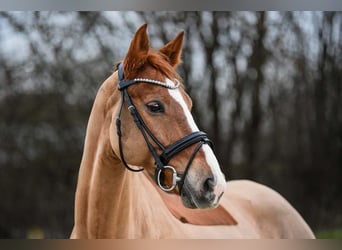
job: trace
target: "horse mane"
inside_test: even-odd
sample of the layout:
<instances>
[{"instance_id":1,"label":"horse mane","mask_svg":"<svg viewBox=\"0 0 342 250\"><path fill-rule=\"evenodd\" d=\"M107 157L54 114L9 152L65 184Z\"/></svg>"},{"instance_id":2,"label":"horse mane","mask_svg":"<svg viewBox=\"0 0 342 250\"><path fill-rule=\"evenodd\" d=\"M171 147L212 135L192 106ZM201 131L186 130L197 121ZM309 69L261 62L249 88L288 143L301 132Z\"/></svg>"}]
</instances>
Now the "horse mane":
<instances>
[{"instance_id":1,"label":"horse mane","mask_svg":"<svg viewBox=\"0 0 342 250\"><path fill-rule=\"evenodd\" d=\"M139 65L135 65L134 69L130 68L128 69L127 70L125 66L125 76L126 80L128 80L136 78L137 76L145 67L150 66L154 68L160 72L166 77L170 79L176 79L180 82L182 83L182 79L175 69L170 63L168 57L159 51L154 50L150 48L147 54L148 55L141 56ZM114 69L117 70L119 64L123 61L118 61L115 65ZM179 64L181 63L180 61Z\"/></svg>"}]
</instances>

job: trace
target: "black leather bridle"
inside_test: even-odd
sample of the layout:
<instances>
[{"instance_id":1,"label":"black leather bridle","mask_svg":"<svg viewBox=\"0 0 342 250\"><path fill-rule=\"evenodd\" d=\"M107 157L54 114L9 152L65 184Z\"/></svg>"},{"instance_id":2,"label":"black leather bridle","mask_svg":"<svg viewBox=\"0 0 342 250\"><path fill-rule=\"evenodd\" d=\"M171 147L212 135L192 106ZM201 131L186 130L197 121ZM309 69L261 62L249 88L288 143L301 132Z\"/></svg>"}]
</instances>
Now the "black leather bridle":
<instances>
[{"instance_id":1,"label":"black leather bridle","mask_svg":"<svg viewBox=\"0 0 342 250\"><path fill-rule=\"evenodd\" d=\"M144 122L138 111L134 105L130 96L127 90L128 87L136 83L147 83L156 85L170 89L175 89L179 87L179 82L177 81L175 85L171 85L165 82L143 78L137 78L130 80L125 80L123 65L121 62L118 66L119 87L118 88L121 92L121 101L116 120L116 123L118 139L120 155L121 160L124 166L130 171L137 172L144 170L143 168L135 169L129 166L124 158L122 141L121 122L120 118L125 100L127 101L128 108L137 126L141 132L147 144L148 148L155 160L155 166L156 166L154 179L159 187L164 191L169 192L173 190L178 184L179 192L181 192L185 179L186 175L195 156L203 144L209 144L212 148L212 144L205 133L201 131L194 132L178 140L169 146L165 147L153 134ZM174 167L167 165L171 158L183 150L197 143L198 143L189 159L184 171L182 175L178 175ZM164 175L163 173L166 169L171 170L173 174L172 185L167 187L163 182ZM159 155L149 139L148 136L152 139L157 146L161 149L162 153Z\"/></svg>"}]
</instances>

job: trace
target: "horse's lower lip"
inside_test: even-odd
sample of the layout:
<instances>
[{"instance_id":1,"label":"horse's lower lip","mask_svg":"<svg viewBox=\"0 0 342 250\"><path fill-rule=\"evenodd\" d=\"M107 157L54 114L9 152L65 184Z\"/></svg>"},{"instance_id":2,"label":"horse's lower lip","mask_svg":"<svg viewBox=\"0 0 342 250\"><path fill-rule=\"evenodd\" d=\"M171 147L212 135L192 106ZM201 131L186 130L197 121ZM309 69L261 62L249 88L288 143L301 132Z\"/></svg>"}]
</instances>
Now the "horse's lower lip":
<instances>
[{"instance_id":1,"label":"horse's lower lip","mask_svg":"<svg viewBox=\"0 0 342 250\"><path fill-rule=\"evenodd\" d=\"M189 188L187 188L182 190L181 196L183 204L185 207L195 209L212 209L217 207L219 203L222 196L223 196L223 192L219 195L218 196L214 195L213 197L209 199L203 198L199 198L194 195L194 192L191 192Z\"/></svg>"}]
</instances>

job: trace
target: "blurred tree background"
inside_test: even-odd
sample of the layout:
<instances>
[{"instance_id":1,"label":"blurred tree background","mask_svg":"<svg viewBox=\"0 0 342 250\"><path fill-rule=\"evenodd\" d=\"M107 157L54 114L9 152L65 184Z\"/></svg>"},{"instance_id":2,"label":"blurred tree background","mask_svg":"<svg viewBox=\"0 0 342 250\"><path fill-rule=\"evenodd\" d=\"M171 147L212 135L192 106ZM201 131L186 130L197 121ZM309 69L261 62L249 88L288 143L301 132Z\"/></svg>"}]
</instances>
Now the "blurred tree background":
<instances>
[{"instance_id":1,"label":"blurred tree background","mask_svg":"<svg viewBox=\"0 0 342 250\"><path fill-rule=\"evenodd\" d=\"M87 122L93 101L100 85L112 72L114 63L124 57L134 32L143 22L147 22L152 46L158 48L171 39L181 30L185 31L183 63L178 69L194 102L193 113L201 129L208 132L215 145L215 150L228 179L251 179L270 186L286 197L303 216L315 231L340 228L342 224L342 41L342 12L0 12L0 238L19 238L28 237L35 233L48 238L63 238L69 236L73 223L74 195Z\"/></svg>"}]
</instances>

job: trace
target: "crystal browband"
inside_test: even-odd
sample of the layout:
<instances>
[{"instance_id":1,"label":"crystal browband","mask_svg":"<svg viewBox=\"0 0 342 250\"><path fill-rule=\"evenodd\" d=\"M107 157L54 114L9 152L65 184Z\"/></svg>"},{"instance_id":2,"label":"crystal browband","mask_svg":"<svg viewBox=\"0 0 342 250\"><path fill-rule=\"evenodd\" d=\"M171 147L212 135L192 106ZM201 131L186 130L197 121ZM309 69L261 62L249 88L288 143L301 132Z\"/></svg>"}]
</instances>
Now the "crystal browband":
<instances>
[{"instance_id":1,"label":"crystal browband","mask_svg":"<svg viewBox=\"0 0 342 250\"><path fill-rule=\"evenodd\" d=\"M134 78L133 81L136 82L140 82L149 83L164 87L170 89L176 89L180 86L180 82L176 79L175 80L175 85L173 85L169 83L156 80L154 80L146 78Z\"/></svg>"}]
</instances>

